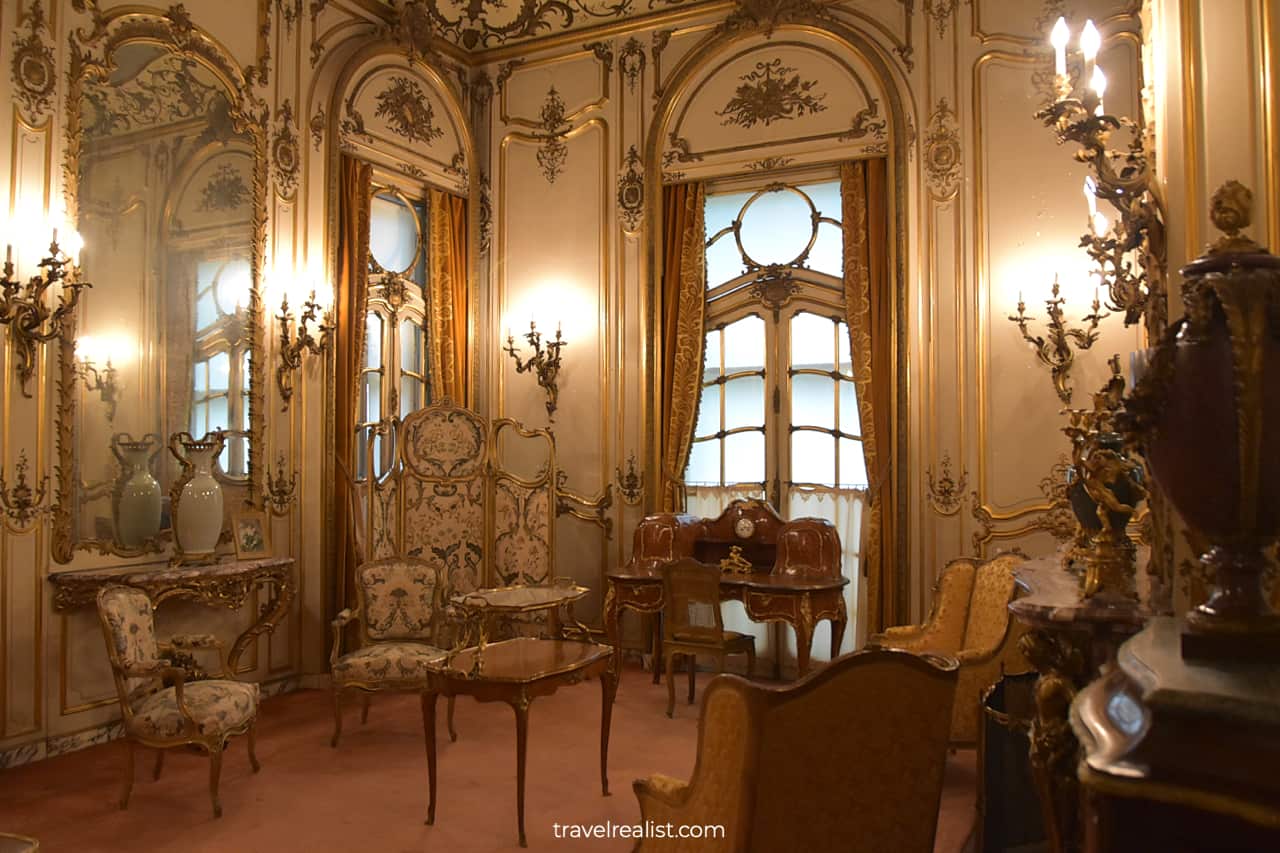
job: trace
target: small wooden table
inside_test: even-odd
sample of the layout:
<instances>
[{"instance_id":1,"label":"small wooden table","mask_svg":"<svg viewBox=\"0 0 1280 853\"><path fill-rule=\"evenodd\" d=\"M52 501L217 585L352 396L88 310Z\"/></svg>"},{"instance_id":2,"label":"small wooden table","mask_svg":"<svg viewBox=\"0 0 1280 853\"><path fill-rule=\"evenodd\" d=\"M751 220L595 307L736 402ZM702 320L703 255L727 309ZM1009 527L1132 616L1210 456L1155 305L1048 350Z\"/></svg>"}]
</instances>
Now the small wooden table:
<instances>
[{"instance_id":1,"label":"small wooden table","mask_svg":"<svg viewBox=\"0 0 1280 853\"><path fill-rule=\"evenodd\" d=\"M550 584L515 586L476 590L472 592L456 594L451 599L452 604L470 613L483 627L488 617L509 618L519 615L543 611L549 611L551 637L562 637L559 607L564 606L566 621L577 630L583 639L590 639L590 630L574 617L573 605L590 591L587 587L579 585L570 578L561 578Z\"/></svg>"},{"instance_id":2,"label":"small wooden table","mask_svg":"<svg viewBox=\"0 0 1280 853\"><path fill-rule=\"evenodd\" d=\"M429 665L429 687L421 696L429 775L429 800L427 824L434 824L437 791L435 719L436 700L439 695L450 697L469 695L482 702L500 701L510 704L515 711L517 742L517 808L520 847L527 847L524 820L524 800L529 706L534 698L552 694L562 685L575 684L591 676L600 675L602 698L600 761L602 793L608 797L607 760L612 707L618 685L611 646L555 639L516 638L484 646L483 650L473 647Z\"/></svg>"},{"instance_id":3,"label":"small wooden table","mask_svg":"<svg viewBox=\"0 0 1280 853\"><path fill-rule=\"evenodd\" d=\"M797 661L800 676L808 672L814 627L820 620L827 619L832 622L831 653L833 659L838 653L848 619L843 590L850 580L845 577L811 577L763 572L741 574L725 572L721 576L720 595L722 601L735 600L742 602L750 619L756 622L784 622L792 626L797 636ZM660 613L663 608L662 576L657 568L623 568L607 573L608 586L604 606L604 620L607 636L615 651L615 671L621 673L620 614L623 609L652 614Z\"/></svg>"},{"instance_id":4,"label":"small wooden table","mask_svg":"<svg viewBox=\"0 0 1280 853\"><path fill-rule=\"evenodd\" d=\"M105 586L117 584L138 588L146 592L156 606L169 599L187 599L232 610L240 609L253 589L265 585L271 587L271 597L259 610L255 622L237 637L228 655L227 667L235 672L240 657L262 633L271 633L289 611L296 589L293 573L294 560L290 557L272 557L254 560L230 560L200 565L108 568L52 573L48 579L54 588L53 607L58 612L95 605L98 591Z\"/></svg>"}]
</instances>

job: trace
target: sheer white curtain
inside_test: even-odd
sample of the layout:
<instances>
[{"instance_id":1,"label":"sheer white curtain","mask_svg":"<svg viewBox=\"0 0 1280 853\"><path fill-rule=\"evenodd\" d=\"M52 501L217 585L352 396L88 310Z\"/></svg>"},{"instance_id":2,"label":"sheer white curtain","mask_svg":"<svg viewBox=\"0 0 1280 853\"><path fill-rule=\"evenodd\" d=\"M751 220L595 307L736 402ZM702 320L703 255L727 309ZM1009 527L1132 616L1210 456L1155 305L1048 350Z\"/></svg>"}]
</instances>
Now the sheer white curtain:
<instances>
[{"instance_id":1,"label":"sheer white curtain","mask_svg":"<svg viewBox=\"0 0 1280 853\"><path fill-rule=\"evenodd\" d=\"M867 504L865 489L804 488L793 489L783 516L788 519L814 517L826 519L834 524L840 537L843 555L842 572L851 581L845 588L845 601L849 619L840 649L841 654L852 651L864 642L861 614L865 591L862 586L859 560L863 535L862 523ZM758 486L745 485L720 487L690 486L687 490L686 512L699 517L716 518L732 500L739 498L765 498ZM757 654L764 659L775 659L780 656L773 643L774 634L769 624L751 622L740 602L726 602L722 605L726 629L755 636ZM811 661L825 661L830 659L830 624L824 621L815 630ZM784 626L784 645L780 653L784 669L794 670L796 662L796 642L794 630Z\"/></svg>"}]
</instances>

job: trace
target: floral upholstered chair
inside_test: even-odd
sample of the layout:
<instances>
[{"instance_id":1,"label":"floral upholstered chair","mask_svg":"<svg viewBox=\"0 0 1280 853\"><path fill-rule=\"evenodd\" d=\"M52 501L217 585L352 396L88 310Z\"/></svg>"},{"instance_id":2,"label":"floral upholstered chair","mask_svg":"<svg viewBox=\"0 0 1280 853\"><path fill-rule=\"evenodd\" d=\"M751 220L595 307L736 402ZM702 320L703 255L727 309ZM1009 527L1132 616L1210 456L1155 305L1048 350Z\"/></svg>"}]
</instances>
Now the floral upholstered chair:
<instances>
[{"instance_id":1,"label":"floral upholstered chair","mask_svg":"<svg viewBox=\"0 0 1280 853\"><path fill-rule=\"evenodd\" d=\"M362 723L367 721L369 694L377 692L423 692L428 684L427 664L444 656L447 652L439 646L443 638L442 596L444 584L441 570L424 560L406 557L378 560L361 565L356 572L357 607L342 610L333 622L334 640L331 655L331 684L335 725L331 746L336 747L342 731L341 697L349 688L363 691L366 700L362 712ZM359 647L345 654L340 654L345 626L358 622ZM454 699L450 697L448 705L448 725L451 737L456 740L453 724Z\"/></svg>"},{"instance_id":2,"label":"floral upholstered chair","mask_svg":"<svg viewBox=\"0 0 1280 853\"><path fill-rule=\"evenodd\" d=\"M961 664L954 706L951 739L953 747L975 745L981 717L981 693L1004 675L1028 672L1030 667L1018 647L1018 640L1023 631L1010 616L1008 605L1017 591L1012 570L1024 559L1016 554L1003 554L985 562L969 558L956 559L946 565L935 586L932 607L927 621L919 625L893 627L871 637L868 645L954 657Z\"/></svg>"},{"instance_id":3,"label":"floral upholstered chair","mask_svg":"<svg viewBox=\"0 0 1280 853\"><path fill-rule=\"evenodd\" d=\"M157 643L154 626L154 608L145 591L115 584L98 591L97 605L122 710L128 755L126 776L119 807L127 808L134 779L134 743L158 749L153 778L160 778L165 748L188 745L198 746L210 755L210 790L215 818L222 816L218 791L223 749L232 736L246 733L250 762L255 773L260 769L254 750L259 693L258 684L238 682L227 669L222 643L211 635L174 636L169 644ZM198 650L218 651L223 678L186 682L187 672L163 656Z\"/></svg>"}]
</instances>

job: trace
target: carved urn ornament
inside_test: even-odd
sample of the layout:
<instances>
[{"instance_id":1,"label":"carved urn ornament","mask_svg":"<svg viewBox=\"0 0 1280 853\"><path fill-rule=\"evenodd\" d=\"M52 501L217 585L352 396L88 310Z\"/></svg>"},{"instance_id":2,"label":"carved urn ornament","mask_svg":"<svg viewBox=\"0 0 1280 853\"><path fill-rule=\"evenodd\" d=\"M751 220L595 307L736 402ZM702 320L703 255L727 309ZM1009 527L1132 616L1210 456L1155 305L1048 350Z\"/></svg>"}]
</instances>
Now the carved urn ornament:
<instances>
[{"instance_id":1,"label":"carved urn ornament","mask_svg":"<svg viewBox=\"0 0 1280 853\"><path fill-rule=\"evenodd\" d=\"M225 434L220 430L210 432L198 441L188 432L177 433L170 437L169 450L182 466L182 474L174 484L171 495L176 545L175 561L181 563L206 562L214 560L223 525L223 496L221 486L213 472L213 466L225 443Z\"/></svg>"},{"instance_id":2,"label":"carved urn ornament","mask_svg":"<svg viewBox=\"0 0 1280 853\"><path fill-rule=\"evenodd\" d=\"M1212 546L1200 559L1215 578L1208 600L1188 613L1182 637L1183 657L1280 660L1280 615L1270 606L1263 588L1264 577L1277 567L1266 551L1280 536L1280 389L1280 259L1239 232L1250 224L1252 193L1233 180L1219 189L1212 199L1211 219L1224 234L1203 256L1182 268L1185 316L1171 327L1151 356L1150 363L1127 404L1127 430L1143 444L1152 473L1190 527Z\"/></svg>"}]
</instances>

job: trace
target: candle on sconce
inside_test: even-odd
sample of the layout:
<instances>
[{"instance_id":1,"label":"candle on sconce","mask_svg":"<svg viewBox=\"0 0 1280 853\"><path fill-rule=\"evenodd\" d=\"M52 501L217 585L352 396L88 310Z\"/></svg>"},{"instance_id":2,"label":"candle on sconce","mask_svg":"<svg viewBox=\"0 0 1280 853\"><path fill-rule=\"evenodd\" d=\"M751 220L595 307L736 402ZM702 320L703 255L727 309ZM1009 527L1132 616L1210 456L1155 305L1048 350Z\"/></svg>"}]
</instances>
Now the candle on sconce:
<instances>
[{"instance_id":1,"label":"candle on sconce","mask_svg":"<svg viewBox=\"0 0 1280 853\"><path fill-rule=\"evenodd\" d=\"M1066 58L1066 49L1070 36L1069 28L1064 17L1059 17L1051 32L1050 42L1055 52L1055 74L1061 78L1067 74Z\"/></svg>"},{"instance_id":2,"label":"candle on sconce","mask_svg":"<svg viewBox=\"0 0 1280 853\"><path fill-rule=\"evenodd\" d=\"M1089 19L1082 30L1079 39L1079 46L1085 62L1084 75L1084 80L1090 80L1093 75L1096 57L1101 46L1101 36L1093 21Z\"/></svg>"},{"instance_id":3,"label":"candle on sconce","mask_svg":"<svg viewBox=\"0 0 1280 853\"><path fill-rule=\"evenodd\" d=\"M1097 105L1095 109L1095 114L1100 116L1104 114L1103 101L1103 96L1107 87L1107 79L1105 74L1100 66L1095 65L1090 81L1090 86L1097 97Z\"/></svg>"}]
</instances>

